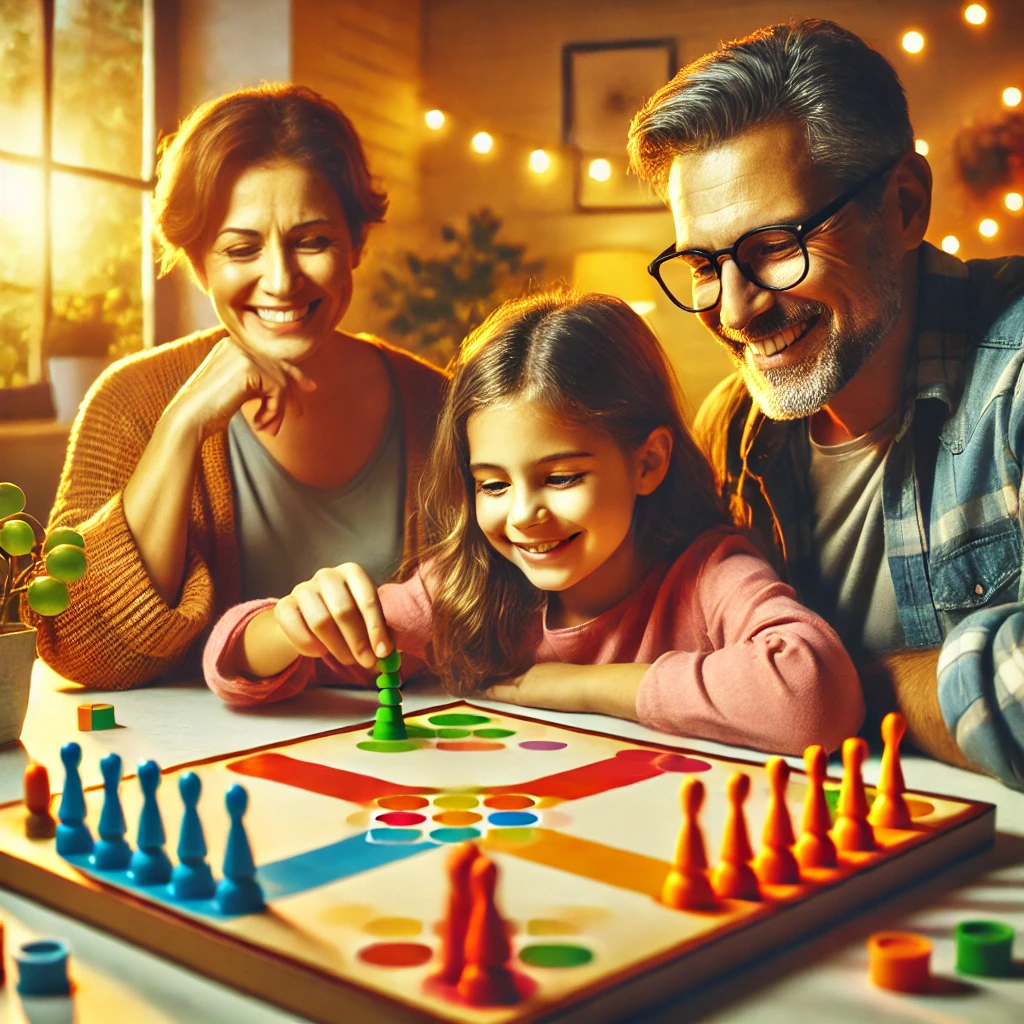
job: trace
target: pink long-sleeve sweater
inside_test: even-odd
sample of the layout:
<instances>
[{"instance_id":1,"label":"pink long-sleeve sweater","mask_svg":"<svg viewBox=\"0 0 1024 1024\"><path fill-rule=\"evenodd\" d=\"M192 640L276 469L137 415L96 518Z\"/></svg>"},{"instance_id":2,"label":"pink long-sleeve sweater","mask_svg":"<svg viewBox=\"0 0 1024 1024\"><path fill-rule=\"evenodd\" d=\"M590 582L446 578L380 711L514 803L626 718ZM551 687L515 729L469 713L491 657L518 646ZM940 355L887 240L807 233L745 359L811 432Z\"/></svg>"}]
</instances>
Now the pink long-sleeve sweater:
<instances>
[{"instance_id":1,"label":"pink long-sleeve sweater","mask_svg":"<svg viewBox=\"0 0 1024 1024\"><path fill-rule=\"evenodd\" d=\"M634 593L598 617L579 626L550 630L540 611L528 641L534 648L534 661L580 664L637 663L649 665L638 690L636 709L640 723L663 731L796 755L816 742L831 751L860 728L864 707L857 674L836 633L826 622L796 601L793 589L784 583L748 539L729 530L720 527L703 533L672 565L658 564ZM236 605L221 617L208 640L203 661L207 684L230 705L249 706L287 699L311 685L336 684L371 685L374 673L328 659L299 658L277 676L257 681L225 673L249 620L273 600ZM405 583L383 585L379 591L382 607L399 649L418 658L425 657L431 634L431 601L423 575L419 571Z\"/></svg>"}]
</instances>

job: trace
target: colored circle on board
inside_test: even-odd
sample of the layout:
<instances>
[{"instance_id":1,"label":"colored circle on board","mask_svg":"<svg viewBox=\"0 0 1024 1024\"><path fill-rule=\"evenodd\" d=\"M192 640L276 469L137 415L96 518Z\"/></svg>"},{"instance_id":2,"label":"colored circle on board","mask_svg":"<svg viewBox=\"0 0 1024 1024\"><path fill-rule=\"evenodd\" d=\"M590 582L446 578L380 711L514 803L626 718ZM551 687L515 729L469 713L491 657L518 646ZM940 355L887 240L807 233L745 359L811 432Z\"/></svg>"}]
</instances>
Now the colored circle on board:
<instances>
[{"instance_id":1,"label":"colored circle on board","mask_svg":"<svg viewBox=\"0 0 1024 1024\"><path fill-rule=\"evenodd\" d=\"M374 943L360 950L357 957L365 963L376 966L397 968L419 966L428 962L434 955L430 947L420 943L400 942Z\"/></svg>"},{"instance_id":2,"label":"colored circle on board","mask_svg":"<svg viewBox=\"0 0 1024 1024\"><path fill-rule=\"evenodd\" d=\"M428 739L436 737L436 730L427 727L406 723L406 729L407 735L410 739L415 738L422 738Z\"/></svg>"},{"instance_id":3,"label":"colored circle on board","mask_svg":"<svg viewBox=\"0 0 1024 1024\"><path fill-rule=\"evenodd\" d=\"M498 811L488 816L488 823L496 828L509 827L525 827L536 825L539 820L538 816L532 812L522 811Z\"/></svg>"},{"instance_id":4,"label":"colored circle on board","mask_svg":"<svg viewBox=\"0 0 1024 1024\"><path fill-rule=\"evenodd\" d=\"M513 827L492 828L488 833L489 839L506 843L524 844L538 839L538 830L533 828Z\"/></svg>"},{"instance_id":5,"label":"colored circle on board","mask_svg":"<svg viewBox=\"0 0 1024 1024\"><path fill-rule=\"evenodd\" d=\"M435 797L433 801L435 807L447 809L460 809L464 810L473 808L478 806L480 800L475 795L456 793L454 794L445 794Z\"/></svg>"},{"instance_id":6,"label":"colored circle on board","mask_svg":"<svg viewBox=\"0 0 1024 1024\"><path fill-rule=\"evenodd\" d=\"M661 755L662 752L654 750L637 748L627 748L616 752L615 757L624 760L630 761L649 762L654 760Z\"/></svg>"},{"instance_id":7,"label":"colored circle on board","mask_svg":"<svg viewBox=\"0 0 1024 1024\"><path fill-rule=\"evenodd\" d=\"M574 944L564 943L543 943L524 946L519 952L519 959L530 966L552 968L569 968L585 965L593 959L593 952L588 948Z\"/></svg>"},{"instance_id":8,"label":"colored circle on board","mask_svg":"<svg viewBox=\"0 0 1024 1024\"><path fill-rule=\"evenodd\" d=\"M501 739L509 736L514 735L514 731L509 729L488 727L474 730L473 734L478 737L484 739Z\"/></svg>"},{"instance_id":9,"label":"colored circle on board","mask_svg":"<svg viewBox=\"0 0 1024 1024\"><path fill-rule=\"evenodd\" d=\"M484 725L492 720L488 717L479 715L463 713L445 713L432 716L427 720L433 725L439 727L443 726L460 727L479 725Z\"/></svg>"},{"instance_id":10,"label":"colored circle on board","mask_svg":"<svg viewBox=\"0 0 1024 1024\"><path fill-rule=\"evenodd\" d=\"M567 743L559 741L537 740L521 741L518 746L522 749L534 751L552 751L562 749L567 747Z\"/></svg>"},{"instance_id":11,"label":"colored circle on board","mask_svg":"<svg viewBox=\"0 0 1024 1024\"><path fill-rule=\"evenodd\" d=\"M423 814L407 811L390 811L380 815L376 818L376 821L385 825L399 827L405 827L417 825L423 823L426 819Z\"/></svg>"},{"instance_id":12,"label":"colored circle on board","mask_svg":"<svg viewBox=\"0 0 1024 1024\"><path fill-rule=\"evenodd\" d=\"M710 770L713 765L703 760L676 753L664 753L654 759L654 766L664 773L698 773Z\"/></svg>"},{"instance_id":13,"label":"colored circle on board","mask_svg":"<svg viewBox=\"0 0 1024 1024\"><path fill-rule=\"evenodd\" d=\"M480 838L481 833L478 829L470 827L443 827L430 831L429 838L440 843L459 843Z\"/></svg>"},{"instance_id":14,"label":"colored circle on board","mask_svg":"<svg viewBox=\"0 0 1024 1024\"><path fill-rule=\"evenodd\" d=\"M436 749L444 751L457 751L480 752L492 751L505 749L505 744L495 741L471 740L451 740L447 741L439 740L436 744Z\"/></svg>"},{"instance_id":15,"label":"colored circle on board","mask_svg":"<svg viewBox=\"0 0 1024 1024\"><path fill-rule=\"evenodd\" d=\"M461 739L472 735L469 729L462 728L439 728L437 731L437 738L449 740L452 739Z\"/></svg>"},{"instance_id":16,"label":"colored circle on board","mask_svg":"<svg viewBox=\"0 0 1024 1024\"><path fill-rule=\"evenodd\" d=\"M441 825L456 827L460 827L474 824L480 821L482 817L480 814L472 811L458 810L447 810L434 815L433 820Z\"/></svg>"},{"instance_id":17,"label":"colored circle on board","mask_svg":"<svg viewBox=\"0 0 1024 1024\"><path fill-rule=\"evenodd\" d=\"M386 827L384 828L373 828L367 833L369 842L382 845L405 845L417 842L423 838L419 829L407 828Z\"/></svg>"},{"instance_id":18,"label":"colored circle on board","mask_svg":"<svg viewBox=\"0 0 1024 1024\"><path fill-rule=\"evenodd\" d=\"M423 927L422 922L412 918L390 917L372 919L363 926L363 931L369 934L386 938L409 937L421 934Z\"/></svg>"},{"instance_id":19,"label":"colored circle on board","mask_svg":"<svg viewBox=\"0 0 1024 1024\"><path fill-rule=\"evenodd\" d=\"M489 797L484 800L484 805L494 810L521 810L534 806L536 801L529 796L514 794L500 794Z\"/></svg>"},{"instance_id":20,"label":"colored circle on board","mask_svg":"<svg viewBox=\"0 0 1024 1024\"><path fill-rule=\"evenodd\" d=\"M389 810L402 811L411 811L420 809L428 805L429 801L424 797L415 795L396 795L377 799L377 805L382 808Z\"/></svg>"},{"instance_id":21,"label":"colored circle on board","mask_svg":"<svg viewBox=\"0 0 1024 1024\"><path fill-rule=\"evenodd\" d=\"M397 753L414 751L420 748L420 743L407 740L369 740L356 743L357 749L377 753Z\"/></svg>"}]
</instances>

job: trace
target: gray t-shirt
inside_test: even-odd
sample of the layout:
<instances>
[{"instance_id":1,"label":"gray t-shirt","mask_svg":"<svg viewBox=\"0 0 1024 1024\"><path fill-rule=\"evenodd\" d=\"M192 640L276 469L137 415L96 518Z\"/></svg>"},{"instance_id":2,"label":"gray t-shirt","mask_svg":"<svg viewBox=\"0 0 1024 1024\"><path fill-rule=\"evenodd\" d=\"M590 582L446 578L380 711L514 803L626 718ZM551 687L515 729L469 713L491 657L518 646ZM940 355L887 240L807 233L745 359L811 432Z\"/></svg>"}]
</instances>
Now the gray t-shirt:
<instances>
[{"instance_id":1,"label":"gray t-shirt","mask_svg":"<svg viewBox=\"0 0 1024 1024\"><path fill-rule=\"evenodd\" d=\"M823 447L810 438L810 482L813 499L815 548L823 594L833 608L821 610L838 632L856 662L865 663L885 652L904 647L904 637L898 614L895 594L885 550L882 508L882 482L885 459L899 423L898 413L869 433L837 445Z\"/></svg>"},{"instance_id":2,"label":"gray t-shirt","mask_svg":"<svg viewBox=\"0 0 1024 1024\"><path fill-rule=\"evenodd\" d=\"M379 445L355 477L342 488L326 490L301 483L279 465L253 433L240 411L231 418L228 428L229 461L236 502L236 528L239 544L242 600L285 596L298 583L311 578L318 569L346 562L358 562L379 585L397 569L403 552L405 474L398 395L392 380L391 412Z\"/></svg>"}]
</instances>

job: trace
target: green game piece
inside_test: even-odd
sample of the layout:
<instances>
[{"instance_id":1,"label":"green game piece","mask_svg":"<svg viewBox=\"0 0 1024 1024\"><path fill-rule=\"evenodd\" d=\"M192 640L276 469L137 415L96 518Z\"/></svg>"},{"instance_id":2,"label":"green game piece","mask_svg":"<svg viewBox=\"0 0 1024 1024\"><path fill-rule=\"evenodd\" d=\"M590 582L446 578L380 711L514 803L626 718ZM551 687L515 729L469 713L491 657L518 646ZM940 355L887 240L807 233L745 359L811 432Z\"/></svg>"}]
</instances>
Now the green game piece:
<instances>
[{"instance_id":1,"label":"green game piece","mask_svg":"<svg viewBox=\"0 0 1024 1024\"><path fill-rule=\"evenodd\" d=\"M115 720L115 710L112 704L93 704L91 714L91 727L92 731L97 731L116 728L117 724Z\"/></svg>"},{"instance_id":2,"label":"green game piece","mask_svg":"<svg viewBox=\"0 0 1024 1024\"><path fill-rule=\"evenodd\" d=\"M396 706L402 704L402 692L398 689L384 689L379 692L378 696L380 704L386 706Z\"/></svg>"},{"instance_id":3,"label":"green game piece","mask_svg":"<svg viewBox=\"0 0 1024 1024\"><path fill-rule=\"evenodd\" d=\"M382 706L376 708L375 719L375 725L383 723L392 724L402 724L404 729L404 722L400 706Z\"/></svg>"},{"instance_id":4,"label":"green game piece","mask_svg":"<svg viewBox=\"0 0 1024 1024\"><path fill-rule=\"evenodd\" d=\"M401 656L399 650L395 649L384 658L378 659L377 666L380 672L385 673L397 673L401 665Z\"/></svg>"},{"instance_id":5,"label":"green game piece","mask_svg":"<svg viewBox=\"0 0 1024 1024\"><path fill-rule=\"evenodd\" d=\"M387 740L407 740L408 738L403 722L396 723L379 722L374 724L374 728L371 734L371 739L376 741Z\"/></svg>"},{"instance_id":6,"label":"green game piece","mask_svg":"<svg viewBox=\"0 0 1024 1024\"><path fill-rule=\"evenodd\" d=\"M379 689L387 689L400 687L402 681L400 676L395 672L384 672L376 677L376 684Z\"/></svg>"},{"instance_id":7,"label":"green game piece","mask_svg":"<svg viewBox=\"0 0 1024 1024\"><path fill-rule=\"evenodd\" d=\"M958 973L986 977L1002 977L1011 974L1014 928L1002 923L993 921L973 920L958 923L955 930L956 940L956 969Z\"/></svg>"}]
</instances>

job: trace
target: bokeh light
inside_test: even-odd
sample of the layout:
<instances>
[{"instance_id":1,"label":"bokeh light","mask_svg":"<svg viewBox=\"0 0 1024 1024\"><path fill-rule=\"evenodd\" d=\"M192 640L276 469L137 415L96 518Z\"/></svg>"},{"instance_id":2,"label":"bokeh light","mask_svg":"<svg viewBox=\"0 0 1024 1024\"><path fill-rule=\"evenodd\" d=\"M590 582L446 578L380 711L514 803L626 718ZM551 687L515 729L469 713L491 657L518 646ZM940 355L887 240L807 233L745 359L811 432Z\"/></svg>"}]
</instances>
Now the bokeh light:
<instances>
[{"instance_id":1,"label":"bokeh light","mask_svg":"<svg viewBox=\"0 0 1024 1024\"><path fill-rule=\"evenodd\" d=\"M969 24L976 25L980 25L984 23L987 17L987 11L985 7L980 4L970 4L965 9L963 13L964 18Z\"/></svg>"},{"instance_id":2,"label":"bokeh light","mask_svg":"<svg viewBox=\"0 0 1024 1024\"><path fill-rule=\"evenodd\" d=\"M993 218L985 218L980 222L978 230L983 237L990 238L995 236L998 231L998 224Z\"/></svg>"},{"instance_id":3,"label":"bokeh light","mask_svg":"<svg viewBox=\"0 0 1024 1024\"><path fill-rule=\"evenodd\" d=\"M919 31L913 30L905 33L902 38L902 45L905 51L915 54L922 51L925 43L924 36Z\"/></svg>"},{"instance_id":4,"label":"bokeh light","mask_svg":"<svg viewBox=\"0 0 1024 1024\"><path fill-rule=\"evenodd\" d=\"M1020 88L1016 87L1007 87L1002 94L1002 99L1004 104L1009 107L1016 107L1021 103L1022 97L1022 92Z\"/></svg>"},{"instance_id":5,"label":"bokeh light","mask_svg":"<svg viewBox=\"0 0 1024 1024\"><path fill-rule=\"evenodd\" d=\"M1014 212L1017 212L1024 208L1024 197L1021 193L1015 192L1008 192L1004 198L1004 203L1007 209Z\"/></svg>"},{"instance_id":6,"label":"bokeh light","mask_svg":"<svg viewBox=\"0 0 1024 1024\"><path fill-rule=\"evenodd\" d=\"M947 253L954 254L959 250L960 246L959 239L954 235L950 234L942 238L940 245L942 250Z\"/></svg>"},{"instance_id":7,"label":"bokeh light","mask_svg":"<svg viewBox=\"0 0 1024 1024\"><path fill-rule=\"evenodd\" d=\"M530 171L540 174L548 170L551 164L551 159L545 150L541 149L536 149L530 153L529 162Z\"/></svg>"},{"instance_id":8,"label":"bokeh light","mask_svg":"<svg viewBox=\"0 0 1024 1024\"><path fill-rule=\"evenodd\" d=\"M920 139L915 139L915 150L919 155L927 156L930 148L926 140Z\"/></svg>"},{"instance_id":9,"label":"bokeh light","mask_svg":"<svg viewBox=\"0 0 1024 1024\"><path fill-rule=\"evenodd\" d=\"M434 131L438 131L444 126L446 119L444 113L438 109L433 109L426 112L425 117L425 122L428 127Z\"/></svg>"},{"instance_id":10,"label":"bokeh light","mask_svg":"<svg viewBox=\"0 0 1024 1024\"><path fill-rule=\"evenodd\" d=\"M602 158L598 158L591 161L588 170L588 174L594 181L605 182L610 179L612 172L611 163L606 159Z\"/></svg>"},{"instance_id":11,"label":"bokeh light","mask_svg":"<svg viewBox=\"0 0 1024 1024\"><path fill-rule=\"evenodd\" d=\"M474 135L471 141L471 147L476 153L483 154L487 154L492 151L494 144L494 139L489 133L481 131Z\"/></svg>"}]
</instances>

